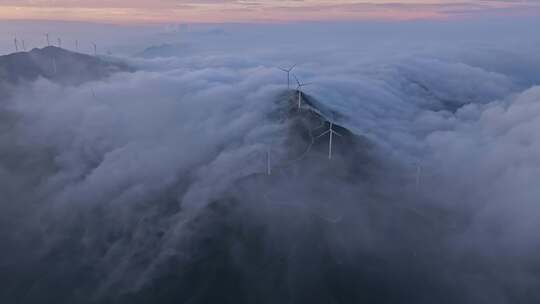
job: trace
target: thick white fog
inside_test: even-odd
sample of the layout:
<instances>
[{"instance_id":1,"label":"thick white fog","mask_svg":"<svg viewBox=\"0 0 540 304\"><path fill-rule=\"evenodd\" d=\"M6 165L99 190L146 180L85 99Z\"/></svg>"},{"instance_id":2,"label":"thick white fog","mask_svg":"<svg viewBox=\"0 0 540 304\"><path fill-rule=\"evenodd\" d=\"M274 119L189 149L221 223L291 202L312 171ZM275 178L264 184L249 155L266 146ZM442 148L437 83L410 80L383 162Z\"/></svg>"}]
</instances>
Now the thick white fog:
<instances>
[{"instance_id":1,"label":"thick white fog","mask_svg":"<svg viewBox=\"0 0 540 304\"><path fill-rule=\"evenodd\" d=\"M44 298L46 303L149 303L211 303L219 298L226 303L355 303L361 300L376 303L536 303L540 298L540 239L535 231L540 230L540 133L540 37L534 34L539 20L522 20L508 25L506 18L481 21L335 24L241 25L132 29L115 27L101 39L112 54L101 53L102 60L123 61L136 70L69 87L44 78L5 87L10 91L0 103L0 236L6 240L0 264L5 303L31 303ZM293 71L300 81L312 83L303 89L326 117L368 143L364 154L351 149L352 157L329 161L326 157L312 158L267 182L259 181L267 169L267 151L271 151L274 167L290 162L296 144L286 121L272 117L287 102L286 74L276 68L298 64ZM370 167L351 180L343 177L340 167Z\"/></svg>"}]
</instances>

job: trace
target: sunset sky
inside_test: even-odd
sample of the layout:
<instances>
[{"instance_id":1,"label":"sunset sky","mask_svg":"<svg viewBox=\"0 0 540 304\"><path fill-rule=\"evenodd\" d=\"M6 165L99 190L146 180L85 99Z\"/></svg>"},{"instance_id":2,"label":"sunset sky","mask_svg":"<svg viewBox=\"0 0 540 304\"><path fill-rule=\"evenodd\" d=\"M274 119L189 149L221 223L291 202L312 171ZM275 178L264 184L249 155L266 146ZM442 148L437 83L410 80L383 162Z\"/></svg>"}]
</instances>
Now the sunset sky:
<instances>
[{"instance_id":1,"label":"sunset sky","mask_svg":"<svg viewBox=\"0 0 540 304\"><path fill-rule=\"evenodd\" d=\"M477 16L540 15L540 1L536 0L338 0L292 0L288 1L274 0L0 0L0 20L46 20L87 21L121 23L197 22L271 22L363 20L394 20L459 18Z\"/></svg>"}]
</instances>

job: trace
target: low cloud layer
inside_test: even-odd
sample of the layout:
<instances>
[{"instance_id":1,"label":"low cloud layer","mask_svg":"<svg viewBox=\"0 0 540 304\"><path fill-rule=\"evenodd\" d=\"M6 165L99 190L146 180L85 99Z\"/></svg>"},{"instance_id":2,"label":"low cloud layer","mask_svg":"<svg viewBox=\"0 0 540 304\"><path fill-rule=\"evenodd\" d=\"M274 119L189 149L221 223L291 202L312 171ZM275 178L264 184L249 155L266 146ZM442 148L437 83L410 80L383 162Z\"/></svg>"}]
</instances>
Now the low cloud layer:
<instances>
[{"instance_id":1,"label":"low cloud layer","mask_svg":"<svg viewBox=\"0 0 540 304\"><path fill-rule=\"evenodd\" d=\"M394 40L390 43L373 38L369 46L352 41L352 36L342 36L343 43L318 48L310 35L288 45L288 37L275 38L283 48L276 50L265 45L249 48L249 40L233 34L204 32L190 52L153 58L121 57L138 71L115 74L105 79L68 87L43 79L18 86L0 104L0 209L0 233L7 249L2 254L1 296L8 302L103 303L185 302L194 303L222 302L241 303L311 302L446 303L536 303L540 298L537 288L540 243L534 233L539 227L538 192L533 183L540 178L539 140L540 102L538 42L530 41L517 51L506 43L511 37L480 45L461 38L445 43ZM278 115L290 101L285 74L275 67L298 63L295 73L301 81L314 83L304 89L328 119L351 131L365 146L351 147L345 157L337 150L335 160L326 159L327 138L316 139L314 151L298 161L298 151L305 149L303 139L294 135L293 122ZM277 169L272 177L266 177L268 150ZM214 38L233 41L198 52L198 48L215 43Z\"/></svg>"}]
</instances>

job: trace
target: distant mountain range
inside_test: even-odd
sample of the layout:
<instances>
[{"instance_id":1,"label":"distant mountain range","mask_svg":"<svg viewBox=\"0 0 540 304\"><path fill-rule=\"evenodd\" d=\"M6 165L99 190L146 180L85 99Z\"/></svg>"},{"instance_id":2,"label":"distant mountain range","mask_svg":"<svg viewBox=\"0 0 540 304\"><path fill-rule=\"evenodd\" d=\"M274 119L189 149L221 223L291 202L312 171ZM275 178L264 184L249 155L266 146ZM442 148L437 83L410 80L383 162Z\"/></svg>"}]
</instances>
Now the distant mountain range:
<instances>
[{"instance_id":1,"label":"distant mountain range","mask_svg":"<svg viewBox=\"0 0 540 304\"><path fill-rule=\"evenodd\" d=\"M186 43L180 43L176 44L164 44L156 46L151 46L134 55L137 57L146 58L171 57L175 57L180 55L184 55L187 53L191 53L195 50L192 46Z\"/></svg>"}]
</instances>

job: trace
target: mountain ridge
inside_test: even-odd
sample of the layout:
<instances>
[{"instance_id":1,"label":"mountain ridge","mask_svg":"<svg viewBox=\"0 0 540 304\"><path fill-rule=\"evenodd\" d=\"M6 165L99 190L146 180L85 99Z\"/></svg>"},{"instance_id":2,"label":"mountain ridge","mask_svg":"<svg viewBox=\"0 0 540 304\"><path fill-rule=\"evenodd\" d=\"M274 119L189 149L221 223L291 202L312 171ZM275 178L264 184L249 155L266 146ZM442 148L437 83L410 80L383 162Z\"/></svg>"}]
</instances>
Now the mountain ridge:
<instances>
[{"instance_id":1,"label":"mountain ridge","mask_svg":"<svg viewBox=\"0 0 540 304\"><path fill-rule=\"evenodd\" d=\"M11 85L15 85L21 82L28 81L33 81L41 77L65 85L78 85L85 82L101 79L111 75L117 72L132 72L134 69L119 61L114 61L109 58L92 56L80 53L70 51L58 47L50 46L41 49L35 48L28 52L19 52L6 55L0 57L0 83L4 82Z\"/></svg>"}]
</instances>

